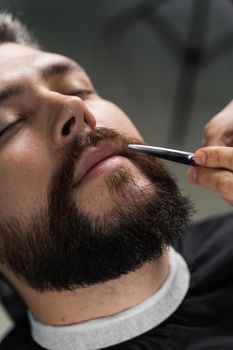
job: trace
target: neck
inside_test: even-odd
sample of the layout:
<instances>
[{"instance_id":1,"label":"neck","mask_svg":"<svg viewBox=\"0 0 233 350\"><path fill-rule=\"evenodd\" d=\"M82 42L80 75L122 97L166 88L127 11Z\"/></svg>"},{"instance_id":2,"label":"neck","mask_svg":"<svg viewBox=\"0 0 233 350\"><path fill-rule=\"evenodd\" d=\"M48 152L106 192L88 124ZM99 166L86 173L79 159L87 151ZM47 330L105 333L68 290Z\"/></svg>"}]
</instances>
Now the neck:
<instances>
[{"instance_id":1,"label":"neck","mask_svg":"<svg viewBox=\"0 0 233 350\"><path fill-rule=\"evenodd\" d=\"M77 289L73 291L57 292L47 292L41 293L34 290L24 284L13 276L9 276L9 271L6 276L18 291L33 314L37 319L44 323L52 325L65 325L83 322L89 320L116 314L131 307L145 300L159 290L169 273L168 253L166 251L161 258L155 262L146 264L141 268L118 279L99 284L89 287Z\"/></svg>"}]
</instances>

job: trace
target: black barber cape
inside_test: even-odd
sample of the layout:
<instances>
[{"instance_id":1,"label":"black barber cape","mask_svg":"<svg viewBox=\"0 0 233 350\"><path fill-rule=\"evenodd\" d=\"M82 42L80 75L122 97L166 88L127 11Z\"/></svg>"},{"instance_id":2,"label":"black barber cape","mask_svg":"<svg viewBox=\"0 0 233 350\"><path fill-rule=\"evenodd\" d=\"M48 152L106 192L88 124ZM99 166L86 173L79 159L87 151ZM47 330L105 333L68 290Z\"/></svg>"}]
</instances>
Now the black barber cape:
<instances>
[{"instance_id":1,"label":"black barber cape","mask_svg":"<svg viewBox=\"0 0 233 350\"><path fill-rule=\"evenodd\" d=\"M104 349L120 350L233 350L233 215L228 215L223 217L210 220L194 225L191 231L182 241L178 242L175 248L180 254L182 254L188 265L191 273L191 282L189 291L179 308L168 319L158 326L143 334L125 342ZM2 342L0 346L0 350L38 350L42 348L33 341L30 335L30 327L27 319L20 323Z\"/></svg>"}]
</instances>

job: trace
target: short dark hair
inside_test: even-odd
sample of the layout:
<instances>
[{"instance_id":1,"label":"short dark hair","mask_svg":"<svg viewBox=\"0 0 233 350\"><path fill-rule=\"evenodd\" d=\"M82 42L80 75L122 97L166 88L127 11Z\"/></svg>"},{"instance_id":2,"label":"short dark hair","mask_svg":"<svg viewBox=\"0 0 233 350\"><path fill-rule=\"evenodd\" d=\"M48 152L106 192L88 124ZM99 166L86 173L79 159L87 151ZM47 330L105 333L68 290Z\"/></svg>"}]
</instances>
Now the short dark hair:
<instances>
[{"instance_id":1,"label":"short dark hair","mask_svg":"<svg viewBox=\"0 0 233 350\"><path fill-rule=\"evenodd\" d=\"M3 12L1 13L0 14L0 45L4 43L8 43L10 42L25 45L31 46L36 48L40 48L37 42L33 36L32 33L30 33L25 24L21 23L18 19L13 17L13 15L7 12Z\"/></svg>"}]
</instances>

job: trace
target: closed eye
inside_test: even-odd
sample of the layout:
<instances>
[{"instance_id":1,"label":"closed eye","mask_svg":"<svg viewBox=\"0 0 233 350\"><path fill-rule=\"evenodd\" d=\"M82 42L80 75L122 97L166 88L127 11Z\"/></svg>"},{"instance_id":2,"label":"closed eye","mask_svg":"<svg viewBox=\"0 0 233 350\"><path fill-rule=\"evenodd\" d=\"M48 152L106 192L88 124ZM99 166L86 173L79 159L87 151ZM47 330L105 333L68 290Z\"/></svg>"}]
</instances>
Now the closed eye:
<instances>
[{"instance_id":1,"label":"closed eye","mask_svg":"<svg viewBox=\"0 0 233 350\"><path fill-rule=\"evenodd\" d=\"M21 117L23 118L20 118L14 122L8 125L4 128L1 130L0 131L0 137L1 137L11 131L16 125L26 119L24 118L26 117Z\"/></svg>"},{"instance_id":2,"label":"closed eye","mask_svg":"<svg viewBox=\"0 0 233 350\"><path fill-rule=\"evenodd\" d=\"M91 90L78 90L74 91L70 93L66 94L70 96L75 96L79 97L83 100L87 99L92 93L93 95L93 91Z\"/></svg>"}]
</instances>

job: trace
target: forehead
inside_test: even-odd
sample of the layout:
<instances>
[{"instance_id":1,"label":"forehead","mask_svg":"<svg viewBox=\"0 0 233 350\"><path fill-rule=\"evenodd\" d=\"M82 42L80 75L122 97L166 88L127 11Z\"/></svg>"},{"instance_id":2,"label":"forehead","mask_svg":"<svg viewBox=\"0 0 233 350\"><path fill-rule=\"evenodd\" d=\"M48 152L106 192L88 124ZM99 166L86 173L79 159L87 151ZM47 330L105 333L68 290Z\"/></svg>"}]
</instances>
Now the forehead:
<instances>
[{"instance_id":1,"label":"forehead","mask_svg":"<svg viewBox=\"0 0 233 350\"><path fill-rule=\"evenodd\" d=\"M13 80L18 80L23 78L27 76L33 79L40 72L45 68L50 66L54 64L63 64L67 63L74 69L79 71L81 77L89 80L83 68L74 61L64 56L57 54L47 52L26 46L21 45L12 43L8 43L0 45L0 85L3 85L6 81L6 83Z\"/></svg>"}]
</instances>

